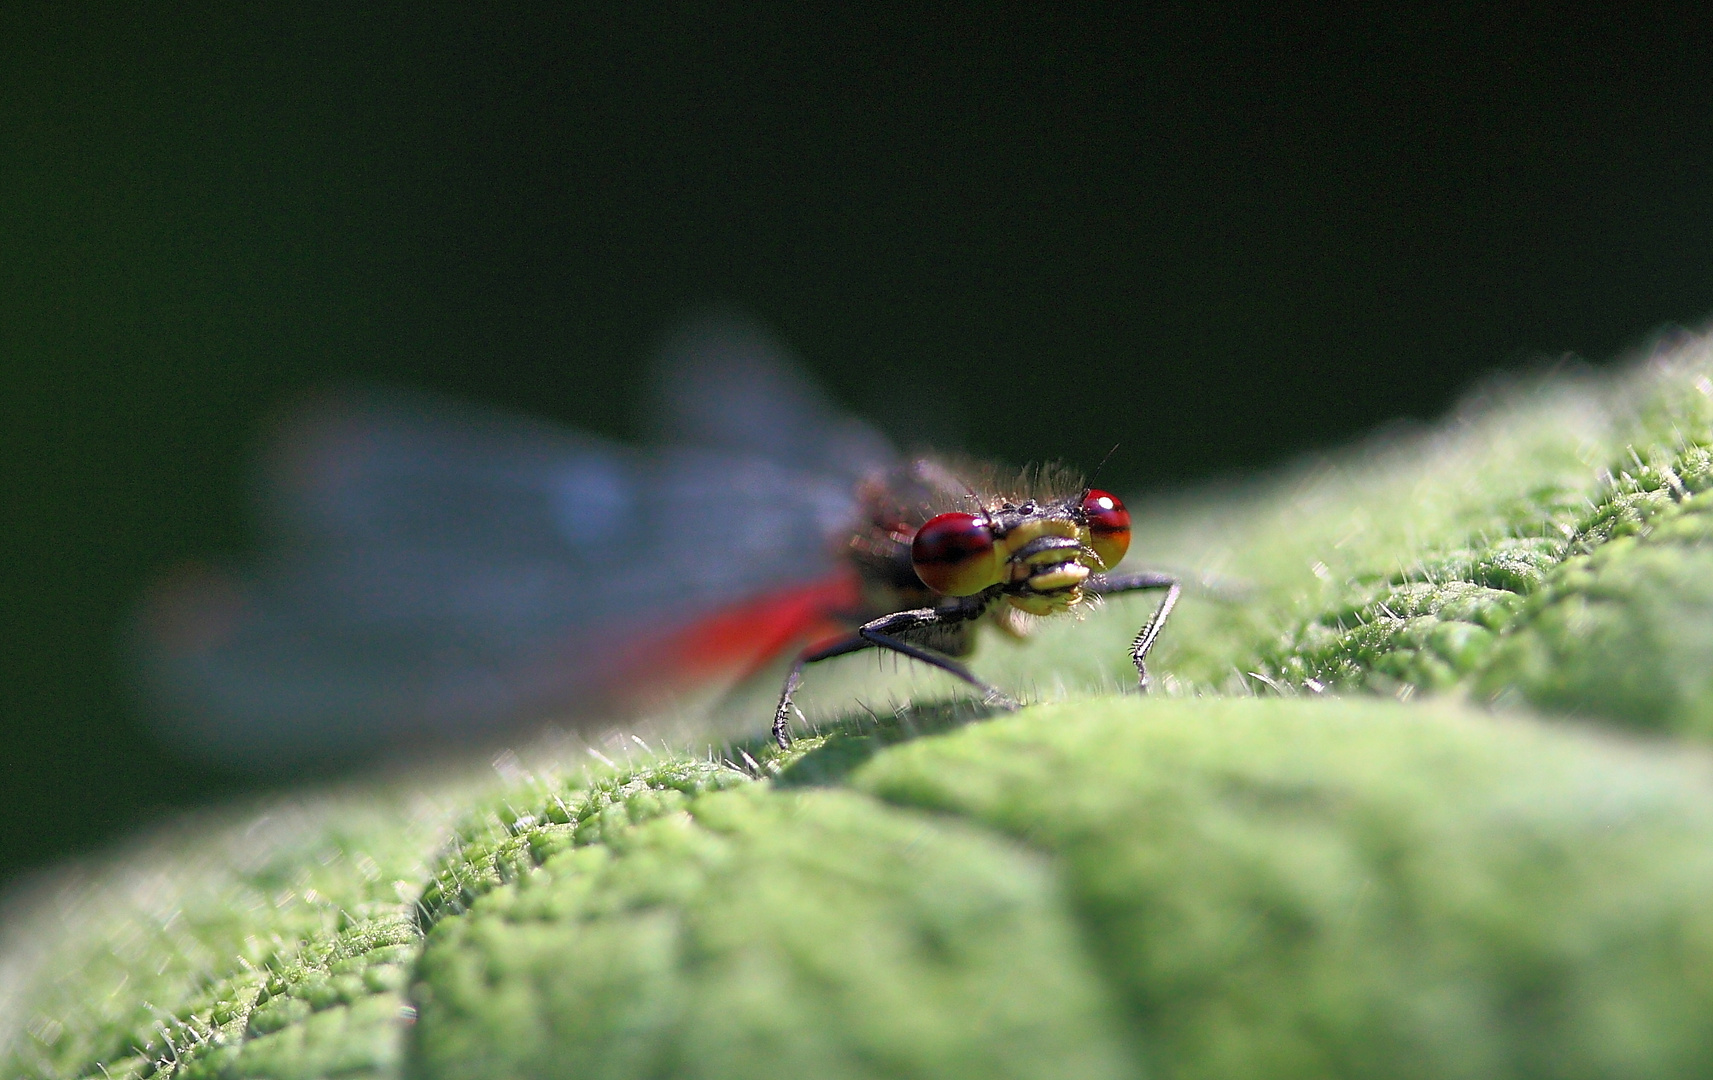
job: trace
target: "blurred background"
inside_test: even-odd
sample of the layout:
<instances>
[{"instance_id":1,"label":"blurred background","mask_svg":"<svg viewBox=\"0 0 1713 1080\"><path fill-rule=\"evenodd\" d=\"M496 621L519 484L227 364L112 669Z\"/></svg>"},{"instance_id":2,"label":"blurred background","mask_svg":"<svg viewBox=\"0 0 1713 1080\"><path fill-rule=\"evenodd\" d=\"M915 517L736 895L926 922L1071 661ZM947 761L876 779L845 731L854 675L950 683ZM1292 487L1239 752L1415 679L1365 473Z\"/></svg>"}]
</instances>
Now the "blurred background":
<instances>
[{"instance_id":1,"label":"blurred background","mask_svg":"<svg viewBox=\"0 0 1713 1080\"><path fill-rule=\"evenodd\" d=\"M1713 138L1702 41L1661 26L1582 23L1560 6L1289 21L1206 4L1161 14L1056 5L1025 13L632 3L589 15L569 6L136 5L6 4L0 11L0 711L0 881L254 782L170 758L137 722L115 659L117 625L146 583L183 558L240 556L251 541L244 463L265 418L311 388L354 378L443 390L623 438L633 429L638 364L666 323L693 303L735 303L776 327L843 404L889 428L1017 462L1054 457L1089 466L1122 441L1106 474L1121 491L1203 484L1337 443L1396 417L1432 418L1482 373L1576 355L1604 363L1668 323L1699 324L1713 309Z\"/></svg>"}]
</instances>

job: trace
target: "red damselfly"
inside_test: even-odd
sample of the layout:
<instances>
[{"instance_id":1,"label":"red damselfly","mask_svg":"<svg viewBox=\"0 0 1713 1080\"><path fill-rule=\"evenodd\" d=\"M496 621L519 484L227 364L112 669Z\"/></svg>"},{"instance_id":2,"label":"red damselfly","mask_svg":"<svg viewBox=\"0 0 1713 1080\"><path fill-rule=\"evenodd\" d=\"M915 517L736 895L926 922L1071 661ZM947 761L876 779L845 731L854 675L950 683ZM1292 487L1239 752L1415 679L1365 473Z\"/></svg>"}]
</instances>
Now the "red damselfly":
<instances>
[{"instance_id":1,"label":"red damselfly","mask_svg":"<svg viewBox=\"0 0 1713 1080\"><path fill-rule=\"evenodd\" d=\"M272 441L258 485L266 542L249 568L184 570L154 590L144 607L136 653L153 710L178 744L232 763L259 765L357 756L381 747L467 739L518 721L601 715L661 686L743 676L796 651L772 727L783 746L805 665L864 649L889 650L951 673L1002 707L1012 702L962 665L979 624L1017 633L1027 618L1071 611L1095 595L1154 589L1166 594L1129 650L1143 686L1146 657L1179 595L1168 574L1115 572L1129 542L1129 517L1119 500L1059 468L1009 475L952 460L898 455L878 433L832 408L765 331L740 317L717 314L690 323L663 347L655 372L652 444L636 449L500 411L392 390L332 393L294 412Z\"/></svg>"}]
</instances>

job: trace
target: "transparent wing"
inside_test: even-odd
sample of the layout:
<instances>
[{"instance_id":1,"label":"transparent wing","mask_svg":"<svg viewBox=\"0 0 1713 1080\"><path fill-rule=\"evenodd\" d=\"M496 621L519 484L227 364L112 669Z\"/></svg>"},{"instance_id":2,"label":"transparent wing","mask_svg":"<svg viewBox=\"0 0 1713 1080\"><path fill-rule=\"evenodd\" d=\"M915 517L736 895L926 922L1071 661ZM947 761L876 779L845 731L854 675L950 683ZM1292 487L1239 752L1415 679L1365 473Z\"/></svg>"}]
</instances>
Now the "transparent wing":
<instances>
[{"instance_id":1,"label":"transparent wing","mask_svg":"<svg viewBox=\"0 0 1713 1080\"><path fill-rule=\"evenodd\" d=\"M714 309L684 323L662 343L655 371L654 404L647 419L657 441L701 446L745 457L759 457L854 481L890 464L894 455L886 441L871 428L837 410L817 387L808 381L789 351L763 326L735 311Z\"/></svg>"},{"instance_id":2,"label":"transparent wing","mask_svg":"<svg viewBox=\"0 0 1713 1080\"><path fill-rule=\"evenodd\" d=\"M329 396L301 412L281 433L259 486L269 541L263 558L249 572L180 575L147 602L139 648L147 687L168 734L187 748L238 763L349 755L381 745L463 737L521 717L604 704L623 650L642 636L763 593L825 577L834 567L834 542L853 522L852 477L886 454L884 442L835 414L771 351L702 330L701 354L681 344L665 366L666 414L683 423L681 444L643 452L507 414L421 395L374 391ZM797 428L775 441L738 439L749 423L727 423L731 414L797 422L797 409L808 409L850 441L845 450L810 450L812 430ZM677 390L707 379L739 394L689 401ZM735 366L748 381L720 379Z\"/></svg>"}]
</instances>

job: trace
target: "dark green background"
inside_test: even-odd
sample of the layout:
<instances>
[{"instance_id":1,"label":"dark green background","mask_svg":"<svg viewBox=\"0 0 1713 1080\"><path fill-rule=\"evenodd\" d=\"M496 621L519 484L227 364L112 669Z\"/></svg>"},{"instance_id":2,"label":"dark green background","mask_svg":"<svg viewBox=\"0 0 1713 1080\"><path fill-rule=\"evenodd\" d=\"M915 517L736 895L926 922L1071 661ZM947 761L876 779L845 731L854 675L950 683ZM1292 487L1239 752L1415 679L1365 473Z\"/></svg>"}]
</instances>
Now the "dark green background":
<instances>
[{"instance_id":1,"label":"dark green background","mask_svg":"<svg viewBox=\"0 0 1713 1080\"><path fill-rule=\"evenodd\" d=\"M591 20L556 5L377 9L9 4L0 11L0 407L4 652L0 691L0 880L183 806L233 793L240 781L168 759L131 720L114 656L116 625L144 583L177 560L245 549L244 455L263 417L306 388L353 376L434 387L623 436L636 366L654 332L688 303L735 301L777 325L846 404L889 425L1016 461L1052 456L1089 464L1123 440L1110 474L1131 487L1203 482L1340 440L1395 416L1432 417L1482 372L1571 352L1603 361L1665 323L1698 323L1713 307L1713 137L1703 41L1673 26L1574 23L1563 9L1325 22L1261 20L1209 5L1166 17L1060 6L1029 14L630 4Z\"/></svg>"}]
</instances>

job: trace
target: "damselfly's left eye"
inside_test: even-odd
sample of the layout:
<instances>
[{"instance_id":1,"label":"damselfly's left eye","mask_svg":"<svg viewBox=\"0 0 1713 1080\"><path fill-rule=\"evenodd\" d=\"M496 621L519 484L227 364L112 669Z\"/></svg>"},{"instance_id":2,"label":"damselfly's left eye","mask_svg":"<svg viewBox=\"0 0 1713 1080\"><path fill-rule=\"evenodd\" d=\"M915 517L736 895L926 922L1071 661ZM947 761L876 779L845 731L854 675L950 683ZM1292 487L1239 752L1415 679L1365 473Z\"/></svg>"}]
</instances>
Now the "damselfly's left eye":
<instances>
[{"instance_id":1,"label":"damselfly's left eye","mask_svg":"<svg viewBox=\"0 0 1713 1080\"><path fill-rule=\"evenodd\" d=\"M970 596L998 583L1000 577L993 534L986 519L972 514L953 512L939 515L931 519L917 531L912 544L912 562L918 576L932 591L951 596Z\"/></svg>"},{"instance_id":2,"label":"damselfly's left eye","mask_svg":"<svg viewBox=\"0 0 1713 1080\"><path fill-rule=\"evenodd\" d=\"M1090 532L1090 545L1101 564L1100 570L1109 570L1118 565L1128 550L1131 530L1129 514L1119 499L1105 491L1090 489L1082 500L1081 511Z\"/></svg>"}]
</instances>

